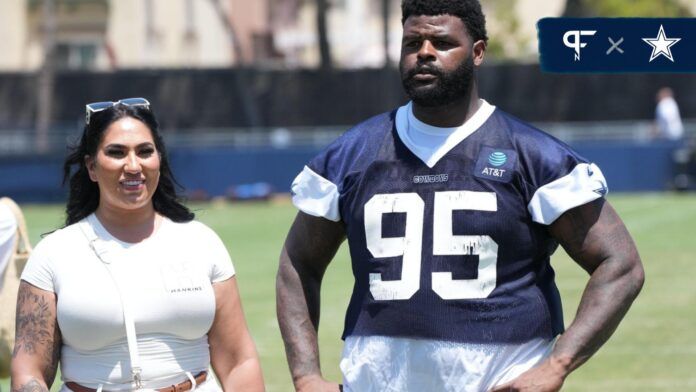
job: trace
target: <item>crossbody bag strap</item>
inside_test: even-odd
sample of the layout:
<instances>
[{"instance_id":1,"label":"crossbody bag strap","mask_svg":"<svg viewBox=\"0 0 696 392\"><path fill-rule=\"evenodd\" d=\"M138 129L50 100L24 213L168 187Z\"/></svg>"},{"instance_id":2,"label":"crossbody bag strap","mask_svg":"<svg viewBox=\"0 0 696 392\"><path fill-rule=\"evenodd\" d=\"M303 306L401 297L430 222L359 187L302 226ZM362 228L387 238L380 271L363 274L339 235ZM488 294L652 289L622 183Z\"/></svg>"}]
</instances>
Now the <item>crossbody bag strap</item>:
<instances>
[{"instance_id":1,"label":"crossbody bag strap","mask_svg":"<svg viewBox=\"0 0 696 392\"><path fill-rule=\"evenodd\" d=\"M113 252L110 252L105 242L98 237L88 219L89 218L85 218L77 224L87 239L90 247L106 268L115 284L121 301L129 353L131 364L131 373L136 389L141 389L142 385L140 359L134 321L130 307L124 291L121 289L115 268L118 268L113 264L114 258Z\"/></svg>"}]
</instances>

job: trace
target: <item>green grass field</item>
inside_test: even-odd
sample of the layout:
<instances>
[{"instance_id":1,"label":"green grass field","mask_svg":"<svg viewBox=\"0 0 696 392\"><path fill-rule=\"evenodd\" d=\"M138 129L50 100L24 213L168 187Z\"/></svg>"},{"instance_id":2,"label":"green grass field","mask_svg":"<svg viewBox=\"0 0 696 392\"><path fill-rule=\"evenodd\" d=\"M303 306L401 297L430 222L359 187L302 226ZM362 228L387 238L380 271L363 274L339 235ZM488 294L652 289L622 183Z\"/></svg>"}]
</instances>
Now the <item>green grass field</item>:
<instances>
[{"instance_id":1,"label":"green grass field","mask_svg":"<svg viewBox=\"0 0 696 392\"><path fill-rule=\"evenodd\" d=\"M613 337L594 358L568 378L564 391L625 391L696 390L696 285L692 282L696 274L696 195L647 194L643 195L611 195L609 199L622 216L638 245L646 270L646 284L637 301ZM268 391L291 391L292 387L275 314L275 276L279 251L295 211L289 203L231 205L215 204L194 205L199 219L212 227L224 240L234 260L246 315L260 354ZM323 286L320 337L323 373L329 379L340 381L338 364L342 343L339 337L352 282L348 255L344 247L328 270ZM563 298L567 325L572 318L587 279L586 274L559 249L553 260ZM33 242L37 242L40 234L60 226L62 218L61 206L24 206ZM2 390L9 390L8 380L0 380Z\"/></svg>"}]
</instances>

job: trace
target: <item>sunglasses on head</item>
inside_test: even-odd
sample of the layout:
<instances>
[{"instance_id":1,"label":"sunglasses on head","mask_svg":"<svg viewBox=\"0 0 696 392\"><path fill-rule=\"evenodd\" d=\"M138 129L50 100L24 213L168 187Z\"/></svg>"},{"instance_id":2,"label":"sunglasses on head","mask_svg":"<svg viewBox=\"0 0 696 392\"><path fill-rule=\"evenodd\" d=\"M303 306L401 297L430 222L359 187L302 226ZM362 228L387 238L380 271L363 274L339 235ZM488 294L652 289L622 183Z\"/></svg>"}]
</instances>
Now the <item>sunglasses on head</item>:
<instances>
[{"instance_id":1,"label":"sunglasses on head","mask_svg":"<svg viewBox=\"0 0 696 392\"><path fill-rule=\"evenodd\" d=\"M144 98L126 98L115 102L109 101L103 102L99 102L91 103L86 105L86 124L90 124L91 114L99 112L105 110L117 105L123 105L133 107L140 107L149 108L150 104L148 100Z\"/></svg>"}]
</instances>

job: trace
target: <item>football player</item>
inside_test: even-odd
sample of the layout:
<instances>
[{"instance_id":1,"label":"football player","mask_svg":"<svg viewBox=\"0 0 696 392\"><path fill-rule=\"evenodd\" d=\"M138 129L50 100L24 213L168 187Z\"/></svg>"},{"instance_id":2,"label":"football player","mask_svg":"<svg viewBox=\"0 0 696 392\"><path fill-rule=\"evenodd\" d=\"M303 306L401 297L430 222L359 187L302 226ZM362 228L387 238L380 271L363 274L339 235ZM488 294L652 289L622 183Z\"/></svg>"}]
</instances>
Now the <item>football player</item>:
<instances>
[{"instance_id":1,"label":"football player","mask_svg":"<svg viewBox=\"0 0 696 392\"><path fill-rule=\"evenodd\" d=\"M371 118L348 131L307 164L292 184L293 202L300 210L289 232L281 255L277 283L277 312L294 384L301 391L339 390L321 377L317 340L322 275L342 242L347 237L355 282L345 319L343 356L340 363L344 391L557 391L569 373L586 361L610 337L643 285L644 274L638 252L622 221L604 197L608 189L601 170L560 141L510 115L478 97L476 74L484 59L487 40L484 15L475 0L403 0L403 31L400 68L403 85L411 101L403 107ZM560 299L549 258L560 244L590 276L574 321L564 330Z\"/></svg>"}]
</instances>

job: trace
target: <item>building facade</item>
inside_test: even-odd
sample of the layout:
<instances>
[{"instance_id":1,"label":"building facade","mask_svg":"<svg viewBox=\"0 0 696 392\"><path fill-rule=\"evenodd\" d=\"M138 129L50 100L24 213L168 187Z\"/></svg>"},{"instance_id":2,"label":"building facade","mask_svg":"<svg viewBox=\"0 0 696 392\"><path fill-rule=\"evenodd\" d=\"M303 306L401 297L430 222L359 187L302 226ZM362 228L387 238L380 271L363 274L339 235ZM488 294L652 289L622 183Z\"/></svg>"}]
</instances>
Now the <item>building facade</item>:
<instances>
[{"instance_id":1,"label":"building facade","mask_svg":"<svg viewBox=\"0 0 696 392\"><path fill-rule=\"evenodd\" d=\"M46 45L55 44L55 64L60 68L105 71L117 69L148 68L218 68L238 65L289 68L312 68L321 64L317 23L317 0L0 0L0 71L33 72L42 66ZM325 0L328 7L326 15L327 35L333 66L340 68L382 67L387 61L393 64L398 61L402 28L401 23L400 0ZM542 7L537 0L487 0L482 2L489 30L489 59L511 59L535 62L537 57L536 23L540 18L560 16L567 0L544 0ZM387 38L385 43L384 8L387 3ZM46 4L53 4L52 18L44 12ZM696 3L691 0L682 1L696 13Z\"/></svg>"},{"instance_id":2,"label":"building facade","mask_svg":"<svg viewBox=\"0 0 696 392\"><path fill-rule=\"evenodd\" d=\"M0 32L3 38L0 42L0 71L31 72L41 67L47 42L45 31L51 31L49 37L54 49L55 66L60 69L81 69L101 71L135 68L171 68L184 67L205 68L228 67L250 56L250 40L245 38L256 36L256 30L264 29L267 24L265 1L218 0L1 0L0 5ZM240 15L239 31L235 31L233 14ZM46 14L46 3L52 3L52 11Z\"/></svg>"}]
</instances>

